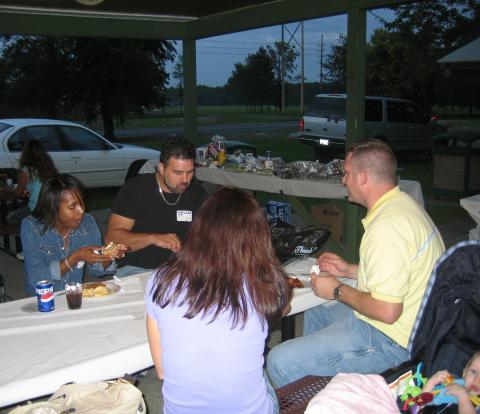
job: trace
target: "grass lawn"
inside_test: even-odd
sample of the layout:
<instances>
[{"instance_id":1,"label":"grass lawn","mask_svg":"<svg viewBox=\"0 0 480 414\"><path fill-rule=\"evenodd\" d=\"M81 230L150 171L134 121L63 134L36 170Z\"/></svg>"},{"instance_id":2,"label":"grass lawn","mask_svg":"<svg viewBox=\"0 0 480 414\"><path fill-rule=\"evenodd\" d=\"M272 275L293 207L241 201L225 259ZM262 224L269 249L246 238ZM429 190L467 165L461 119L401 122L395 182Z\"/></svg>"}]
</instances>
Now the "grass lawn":
<instances>
[{"instance_id":1,"label":"grass lawn","mask_svg":"<svg viewBox=\"0 0 480 414\"><path fill-rule=\"evenodd\" d=\"M198 125L224 124L231 123L254 122L297 121L301 118L299 106L287 107L283 114L273 108L265 109L261 112L257 110L256 112L249 111L247 107L238 105L224 106L198 106ZM166 107L165 112L159 111L155 111L142 117L130 117L126 119L124 126L115 125L116 128L136 128L165 127L182 126L184 122L183 115L183 109L178 107ZM103 128L100 118L97 122L92 125L93 129L102 130Z\"/></svg>"}]
</instances>

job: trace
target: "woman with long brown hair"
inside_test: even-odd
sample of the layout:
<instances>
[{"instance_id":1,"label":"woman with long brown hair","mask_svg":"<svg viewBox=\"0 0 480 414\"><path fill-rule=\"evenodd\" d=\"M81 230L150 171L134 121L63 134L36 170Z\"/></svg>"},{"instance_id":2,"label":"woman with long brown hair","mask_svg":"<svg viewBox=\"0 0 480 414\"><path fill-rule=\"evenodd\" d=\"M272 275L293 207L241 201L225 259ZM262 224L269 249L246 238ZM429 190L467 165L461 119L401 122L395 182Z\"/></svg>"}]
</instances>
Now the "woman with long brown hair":
<instances>
[{"instance_id":1,"label":"woman with long brown hair","mask_svg":"<svg viewBox=\"0 0 480 414\"><path fill-rule=\"evenodd\" d=\"M28 197L28 205L20 208L9 213L7 220L12 223L17 223L22 221L26 217L32 213L35 208L42 185L47 179L58 174L58 172L51 158L40 141L36 139L29 139L24 146L19 161L18 183L16 188L11 191L18 197Z\"/></svg>"},{"instance_id":2,"label":"woman with long brown hair","mask_svg":"<svg viewBox=\"0 0 480 414\"><path fill-rule=\"evenodd\" d=\"M241 190L223 187L212 193L197 213L180 252L152 275L146 290L147 314L147 329L152 357L159 377L163 379L164 413L243 413L268 414L278 412L278 403L272 388L263 373L263 353L269 325L279 320L289 303L291 292L283 270L272 248L269 227L259 205L252 196Z\"/></svg>"}]
</instances>

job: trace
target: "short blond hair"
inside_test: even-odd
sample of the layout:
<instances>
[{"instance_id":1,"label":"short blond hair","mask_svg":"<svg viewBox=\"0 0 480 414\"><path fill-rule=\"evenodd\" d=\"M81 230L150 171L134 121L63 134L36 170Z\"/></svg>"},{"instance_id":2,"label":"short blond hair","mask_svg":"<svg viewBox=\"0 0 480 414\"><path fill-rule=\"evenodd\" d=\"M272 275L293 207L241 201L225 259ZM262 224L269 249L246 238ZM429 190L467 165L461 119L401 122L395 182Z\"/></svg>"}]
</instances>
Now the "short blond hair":
<instances>
[{"instance_id":1,"label":"short blond hair","mask_svg":"<svg viewBox=\"0 0 480 414\"><path fill-rule=\"evenodd\" d=\"M391 148L386 142L375 139L367 139L351 144L346 151L346 155L351 154L353 163L357 170L368 172L375 177L378 181L396 185L397 183L397 160Z\"/></svg>"},{"instance_id":2,"label":"short blond hair","mask_svg":"<svg viewBox=\"0 0 480 414\"><path fill-rule=\"evenodd\" d=\"M470 367L475 359L480 357L480 351L476 351L474 354L467 363L464 369L463 374L465 375L466 372Z\"/></svg>"}]
</instances>

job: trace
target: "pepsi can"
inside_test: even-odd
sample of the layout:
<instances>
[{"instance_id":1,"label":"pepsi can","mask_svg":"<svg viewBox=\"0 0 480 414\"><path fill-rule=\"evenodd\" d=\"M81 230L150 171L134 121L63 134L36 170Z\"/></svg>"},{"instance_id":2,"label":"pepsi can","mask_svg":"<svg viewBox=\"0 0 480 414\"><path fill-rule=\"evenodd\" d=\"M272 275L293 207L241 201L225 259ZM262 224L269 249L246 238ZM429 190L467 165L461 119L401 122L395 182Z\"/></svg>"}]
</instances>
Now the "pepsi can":
<instances>
[{"instance_id":1,"label":"pepsi can","mask_svg":"<svg viewBox=\"0 0 480 414\"><path fill-rule=\"evenodd\" d=\"M48 280L42 280L37 283L36 288L37 301L38 305L38 310L41 312L49 312L55 310L54 297L54 292L53 283Z\"/></svg>"}]
</instances>

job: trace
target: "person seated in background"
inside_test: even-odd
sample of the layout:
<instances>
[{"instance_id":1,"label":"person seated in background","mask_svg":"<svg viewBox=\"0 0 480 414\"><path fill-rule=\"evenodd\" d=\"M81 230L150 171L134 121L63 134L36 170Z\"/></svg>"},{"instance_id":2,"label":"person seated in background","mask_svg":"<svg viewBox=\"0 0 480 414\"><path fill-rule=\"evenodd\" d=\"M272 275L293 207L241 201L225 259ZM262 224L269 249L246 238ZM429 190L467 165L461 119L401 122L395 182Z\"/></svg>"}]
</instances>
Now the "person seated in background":
<instances>
[{"instance_id":1,"label":"person seated in background","mask_svg":"<svg viewBox=\"0 0 480 414\"><path fill-rule=\"evenodd\" d=\"M156 173L142 174L127 181L121 189L117 196L112 209L105 238L107 242L112 240L130 246L131 251L124 260L119 262L120 267L117 273L117 277L121 277L150 270L156 269L168 259L172 253L178 252L181 246L181 242L187 232L198 209L206 198L207 194L194 179L194 170L195 148L190 142L184 139L171 138L162 146L160 158Z\"/></svg>"},{"instance_id":2,"label":"person seated in background","mask_svg":"<svg viewBox=\"0 0 480 414\"><path fill-rule=\"evenodd\" d=\"M102 246L101 235L98 227L93 217L85 211L84 197L85 189L82 183L74 177L69 175L57 175L48 179L44 182L40 192L37 204L32 214L23 220L21 226L21 238L25 257L26 289L27 295L34 295L37 282L45 279L53 281L55 291L64 289L65 280L82 283L85 262L93 276L101 276L107 273L112 273L116 270L115 258L124 256L127 246L122 245L120 249L114 250L113 255L98 253Z\"/></svg>"},{"instance_id":3,"label":"person seated in background","mask_svg":"<svg viewBox=\"0 0 480 414\"><path fill-rule=\"evenodd\" d=\"M359 204L367 208L367 215L362 221L365 231L360 244L359 263L349 263L334 253L326 252L319 256L318 263L321 270L330 274L326 276L312 276L312 289L318 297L338 301L332 306L320 306L307 310L304 315L304 336L279 344L271 350L268 356L267 369L275 385L281 386L308 375L332 376L340 372L349 373L353 372L365 374L378 373L396 366L410 358L407 345L432 269L444 250L444 245L441 235L429 216L409 195L401 191L397 184L397 163L394 153L385 142L372 139L358 142L347 148L344 166L343 184L347 187L349 201ZM351 287L338 281L337 277L357 278L357 288Z\"/></svg>"},{"instance_id":4,"label":"person seated in background","mask_svg":"<svg viewBox=\"0 0 480 414\"><path fill-rule=\"evenodd\" d=\"M41 142L35 139L30 139L25 144L22 151L19 162L19 166L18 179L16 188L7 190L15 194L19 198L28 197L28 205L12 211L8 215L6 220L10 223L19 223L26 217L32 213L36 205L42 184L48 178L58 174L58 172L51 158L44 148Z\"/></svg>"},{"instance_id":5,"label":"person seated in background","mask_svg":"<svg viewBox=\"0 0 480 414\"><path fill-rule=\"evenodd\" d=\"M447 384L446 387L445 395L455 397L458 402L458 414L475 414L480 412L480 407L477 401L477 407L476 409L473 403L471 397L476 398L476 400L480 402L480 351L477 351L468 362L463 372L463 380L464 384L454 383ZM429 378L422 392L431 392L439 386L449 382L452 376L448 371L444 370L437 372Z\"/></svg>"},{"instance_id":6,"label":"person seated in background","mask_svg":"<svg viewBox=\"0 0 480 414\"><path fill-rule=\"evenodd\" d=\"M269 326L278 321L289 305L291 291L284 271L273 250L269 228L261 208L251 195L241 190L221 187L210 196L199 210L181 250L151 276L146 288L147 330L151 353L158 376L163 380L164 413L230 413L270 414L278 412L278 402L271 386L263 371L265 342Z\"/></svg>"}]
</instances>

